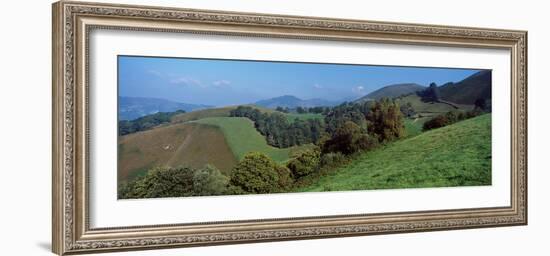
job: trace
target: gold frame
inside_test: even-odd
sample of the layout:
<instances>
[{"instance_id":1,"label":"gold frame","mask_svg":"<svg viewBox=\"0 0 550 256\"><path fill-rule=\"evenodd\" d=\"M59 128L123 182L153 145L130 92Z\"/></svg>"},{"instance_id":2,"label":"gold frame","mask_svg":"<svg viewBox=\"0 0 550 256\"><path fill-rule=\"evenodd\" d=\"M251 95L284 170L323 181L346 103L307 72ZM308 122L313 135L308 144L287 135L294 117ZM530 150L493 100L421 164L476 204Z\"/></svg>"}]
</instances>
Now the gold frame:
<instances>
[{"instance_id":1,"label":"gold frame","mask_svg":"<svg viewBox=\"0 0 550 256\"><path fill-rule=\"evenodd\" d=\"M527 225L527 31L520 31L352 20L199 10L156 7L103 4L62 1L53 4L53 148L53 235L52 250L59 255L77 253L206 245L364 235L518 225ZM89 228L87 183L88 167L88 32L94 29L112 29L233 35L259 37L293 38L315 40L336 40L347 41L507 49L511 51L511 201L511 206L504 207L369 214L223 222L95 229Z\"/></svg>"}]
</instances>

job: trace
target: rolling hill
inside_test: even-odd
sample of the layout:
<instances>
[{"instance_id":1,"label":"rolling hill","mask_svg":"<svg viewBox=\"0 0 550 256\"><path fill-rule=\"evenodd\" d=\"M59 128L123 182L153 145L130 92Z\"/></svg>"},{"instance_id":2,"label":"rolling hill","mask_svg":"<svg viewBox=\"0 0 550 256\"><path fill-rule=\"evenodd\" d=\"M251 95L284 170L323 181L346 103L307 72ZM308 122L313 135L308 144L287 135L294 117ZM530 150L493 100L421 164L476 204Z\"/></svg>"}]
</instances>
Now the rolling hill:
<instances>
[{"instance_id":1,"label":"rolling hill","mask_svg":"<svg viewBox=\"0 0 550 256\"><path fill-rule=\"evenodd\" d=\"M171 122L174 123L180 123L198 120L203 118L216 117L229 117L232 110L236 109L239 105L234 106L230 106L217 108L212 108L206 109L180 114L173 116ZM253 105L242 105L245 106L249 106L257 109L263 112L271 113L275 111L275 110L265 108ZM286 114L289 115L291 114Z\"/></svg>"},{"instance_id":2,"label":"rolling hill","mask_svg":"<svg viewBox=\"0 0 550 256\"><path fill-rule=\"evenodd\" d=\"M230 147L227 143L223 133L219 128L209 125L203 125L196 123L184 123L161 127L150 130L119 137L118 148L118 152L119 163L118 174L119 182L131 179L137 176L145 174L151 168L157 166L172 166L185 165L198 168L203 167L206 163L211 163L223 172L227 173L237 161Z\"/></svg>"},{"instance_id":3,"label":"rolling hill","mask_svg":"<svg viewBox=\"0 0 550 256\"><path fill-rule=\"evenodd\" d=\"M193 122L198 124L211 125L220 128L224 135L231 149L237 159L242 159L246 153L255 151L264 153L277 162L283 162L289 159L289 158L294 151L299 150L308 146L302 146L286 148L279 148L268 145L264 136L263 136L255 129L252 121L248 118L236 117L212 117L198 120Z\"/></svg>"},{"instance_id":4,"label":"rolling hill","mask_svg":"<svg viewBox=\"0 0 550 256\"><path fill-rule=\"evenodd\" d=\"M413 137L395 142L369 152L360 155L349 164L336 170L330 175L321 178L310 185L297 189L297 191L319 191L358 190L398 188L441 187L491 185L491 114L486 114L468 120L462 121L452 125L429 131Z\"/></svg>"},{"instance_id":5,"label":"rolling hill","mask_svg":"<svg viewBox=\"0 0 550 256\"><path fill-rule=\"evenodd\" d=\"M356 100L356 102L362 102L372 100L378 100L382 98L394 98L402 95L411 94L416 92L421 91L426 89L426 87L416 84L412 83L403 83L399 84L389 85L377 90L370 93Z\"/></svg>"},{"instance_id":6,"label":"rolling hill","mask_svg":"<svg viewBox=\"0 0 550 256\"><path fill-rule=\"evenodd\" d=\"M200 110L175 116L171 124L160 126L150 130L134 133L119 137L119 181L125 181L144 174L150 169L156 166L175 166L184 165L199 168L209 163L214 165L223 172L228 174L236 163L247 153L253 151L264 153L276 161L281 162L287 161L294 152L310 146L306 145L282 149L268 145L264 137L255 129L252 121L248 118L234 117L228 117L229 111L235 107Z\"/></svg>"},{"instance_id":7,"label":"rolling hill","mask_svg":"<svg viewBox=\"0 0 550 256\"><path fill-rule=\"evenodd\" d=\"M288 95L277 97L264 100L257 101L254 105L255 105L267 108L274 109L279 106L282 107L294 108L299 107L306 107L329 106L333 106L337 105L342 102L324 100L326 99L308 99L306 100L298 98L294 96Z\"/></svg>"},{"instance_id":8,"label":"rolling hill","mask_svg":"<svg viewBox=\"0 0 550 256\"><path fill-rule=\"evenodd\" d=\"M135 97L118 97L119 111L119 120L131 120L151 114L159 112L172 112L178 110L184 110L188 112L201 109L209 108L212 106L191 104L176 102L164 99L155 98Z\"/></svg>"}]
</instances>

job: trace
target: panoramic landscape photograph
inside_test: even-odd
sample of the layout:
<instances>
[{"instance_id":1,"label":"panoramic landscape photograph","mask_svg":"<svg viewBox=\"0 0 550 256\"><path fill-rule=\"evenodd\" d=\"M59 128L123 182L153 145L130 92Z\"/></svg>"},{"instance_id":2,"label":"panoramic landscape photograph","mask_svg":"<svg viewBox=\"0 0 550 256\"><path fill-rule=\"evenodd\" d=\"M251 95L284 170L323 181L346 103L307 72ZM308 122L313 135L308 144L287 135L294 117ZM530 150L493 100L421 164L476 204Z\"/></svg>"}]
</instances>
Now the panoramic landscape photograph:
<instances>
[{"instance_id":1,"label":"panoramic landscape photograph","mask_svg":"<svg viewBox=\"0 0 550 256\"><path fill-rule=\"evenodd\" d=\"M118 162L117 169L118 199L132 199L284 193L480 186L491 186L491 101L492 75L491 70L461 68L389 66L238 60L127 56L118 56Z\"/></svg>"}]
</instances>

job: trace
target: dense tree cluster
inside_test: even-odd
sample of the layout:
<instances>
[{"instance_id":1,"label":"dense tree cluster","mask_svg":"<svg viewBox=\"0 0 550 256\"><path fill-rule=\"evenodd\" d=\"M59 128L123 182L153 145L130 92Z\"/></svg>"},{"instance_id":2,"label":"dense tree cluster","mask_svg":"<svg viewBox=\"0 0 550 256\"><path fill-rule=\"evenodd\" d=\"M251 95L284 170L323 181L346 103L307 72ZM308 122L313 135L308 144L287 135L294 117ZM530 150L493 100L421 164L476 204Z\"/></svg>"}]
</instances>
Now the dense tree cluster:
<instances>
[{"instance_id":1,"label":"dense tree cluster","mask_svg":"<svg viewBox=\"0 0 550 256\"><path fill-rule=\"evenodd\" d=\"M284 113L289 113L290 111L291 110L287 107L284 108L280 106L279 105L276 109L276 111L278 111Z\"/></svg>"},{"instance_id":2,"label":"dense tree cluster","mask_svg":"<svg viewBox=\"0 0 550 256\"><path fill-rule=\"evenodd\" d=\"M230 182L233 185L240 188L245 193L252 193L256 194L261 193L269 193L278 192L291 186L292 180L290 176L290 171L285 167L278 164L266 155L258 152L252 152L245 155L241 161L234 167L231 173Z\"/></svg>"},{"instance_id":3,"label":"dense tree cluster","mask_svg":"<svg viewBox=\"0 0 550 256\"><path fill-rule=\"evenodd\" d=\"M255 108L248 106L240 106L230 112L230 116L237 117L247 117L253 121L257 130L266 137L266 141L270 145L281 148L285 148L297 145L316 143L321 137L324 130L324 126L321 120L317 119L312 119L304 120L296 119L290 122L284 114L276 112L271 113L263 112Z\"/></svg>"},{"instance_id":4,"label":"dense tree cluster","mask_svg":"<svg viewBox=\"0 0 550 256\"><path fill-rule=\"evenodd\" d=\"M398 104L385 98L375 102L370 101L361 103L347 103L334 107L330 111L325 117L326 131L330 137L322 141L322 149L324 153L333 152L340 152L344 154L351 154L360 151L369 150L377 146L381 142L388 142L405 136L405 132L403 116L401 109Z\"/></svg>"},{"instance_id":5,"label":"dense tree cluster","mask_svg":"<svg viewBox=\"0 0 550 256\"><path fill-rule=\"evenodd\" d=\"M316 107L312 107L308 109L309 114L310 113L314 113L319 114L325 113L325 114L329 112L330 110L330 108L328 107L318 106Z\"/></svg>"},{"instance_id":6,"label":"dense tree cluster","mask_svg":"<svg viewBox=\"0 0 550 256\"><path fill-rule=\"evenodd\" d=\"M118 130L119 136L125 135L137 132L151 129L161 124L170 122L172 117L176 115L185 113L184 109L173 112L160 112L153 114L141 117L134 120L125 120L119 121Z\"/></svg>"},{"instance_id":7,"label":"dense tree cluster","mask_svg":"<svg viewBox=\"0 0 550 256\"><path fill-rule=\"evenodd\" d=\"M359 151L366 150L370 150L378 145L378 140L367 132L366 129L362 128L355 123L350 121L346 121L343 125L339 126L333 134L331 138L325 141L322 146L324 153L339 152L348 155Z\"/></svg>"},{"instance_id":8,"label":"dense tree cluster","mask_svg":"<svg viewBox=\"0 0 550 256\"><path fill-rule=\"evenodd\" d=\"M366 116L370 108L374 103L370 101L360 103L344 103L338 106L331 108L329 112L325 115L325 119L326 131L330 134L334 134L334 132L348 121L350 121L356 124L363 129L367 129L367 123Z\"/></svg>"},{"instance_id":9,"label":"dense tree cluster","mask_svg":"<svg viewBox=\"0 0 550 256\"><path fill-rule=\"evenodd\" d=\"M423 130L425 131L442 127L461 121L467 119L475 117L483 113L483 112L477 110L466 111L468 112L456 111L451 111L441 115L436 116L429 120L425 122L423 126Z\"/></svg>"},{"instance_id":10,"label":"dense tree cluster","mask_svg":"<svg viewBox=\"0 0 550 256\"><path fill-rule=\"evenodd\" d=\"M129 182L122 184L119 188L119 198L125 199L136 198L150 198L173 197L219 195L225 194L228 187L229 179L213 166L208 165L201 169L195 169L187 167L172 168L170 167L158 167L151 170L144 176L135 179Z\"/></svg>"}]
</instances>

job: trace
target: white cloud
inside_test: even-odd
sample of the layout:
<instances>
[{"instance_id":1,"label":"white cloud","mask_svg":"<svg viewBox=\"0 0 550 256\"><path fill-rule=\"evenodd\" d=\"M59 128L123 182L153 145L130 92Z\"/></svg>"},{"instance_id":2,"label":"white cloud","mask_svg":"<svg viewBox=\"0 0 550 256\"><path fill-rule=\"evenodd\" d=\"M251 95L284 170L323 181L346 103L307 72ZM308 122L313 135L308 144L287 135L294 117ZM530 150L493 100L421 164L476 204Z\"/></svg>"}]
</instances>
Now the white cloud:
<instances>
[{"instance_id":1,"label":"white cloud","mask_svg":"<svg viewBox=\"0 0 550 256\"><path fill-rule=\"evenodd\" d=\"M186 77L177 77L170 79L170 81L169 82L173 84L180 85L192 86L205 87L200 80L192 78Z\"/></svg>"},{"instance_id":2,"label":"white cloud","mask_svg":"<svg viewBox=\"0 0 550 256\"><path fill-rule=\"evenodd\" d=\"M324 87L318 84L314 84L313 87L313 88L317 89L321 89Z\"/></svg>"},{"instance_id":3,"label":"white cloud","mask_svg":"<svg viewBox=\"0 0 550 256\"><path fill-rule=\"evenodd\" d=\"M231 83L230 81L226 80L216 80L218 81L214 81L212 84L217 87L226 87L230 85Z\"/></svg>"},{"instance_id":4,"label":"white cloud","mask_svg":"<svg viewBox=\"0 0 550 256\"><path fill-rule=\"evenodd\" d=\"M162 78L164 77L164 74L156 70L149 70L146 72L152 75L157 77Z\"/></svg>"},{"instance_id":5,"label":"white cloud","mask_svg":"<svg viewBox=\"0 0 550 256\"><path fill-rule=\"evenodd\" d=\"M352 88L352 92L358 94L363 94L365 90L366 89L362 86L357 86Z\"/></svg>"}]
</instances>

